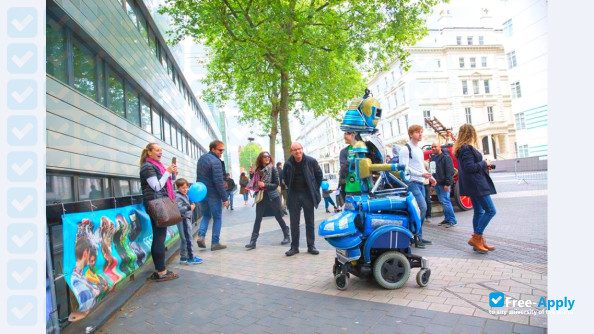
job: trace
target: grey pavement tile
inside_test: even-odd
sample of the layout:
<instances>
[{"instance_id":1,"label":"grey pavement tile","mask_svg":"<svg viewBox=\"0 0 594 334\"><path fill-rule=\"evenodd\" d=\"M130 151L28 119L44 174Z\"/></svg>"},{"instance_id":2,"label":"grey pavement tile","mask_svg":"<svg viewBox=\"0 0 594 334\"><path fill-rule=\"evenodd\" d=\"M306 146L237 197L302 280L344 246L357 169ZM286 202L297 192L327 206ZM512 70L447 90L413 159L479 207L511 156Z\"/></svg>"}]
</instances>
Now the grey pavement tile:
<instances>
[{"instance_id":1,"label":"grey pavement tile","mask_svg":"<svg viewBox=\"0 0 594 334\"><path fill-rule=\"evenodd\" d=\"M491 333L495 334L506 333L512 333L513 331L513 327L514 323L495 320L488 319L486 323L484 330L485 333Z\"/></svg>"},{"instance_id":2,"label":"grey pavement tile","mask_svg":"<svg viewBox=\"0 0 594 334\"><path fill-rule=\"evenodd\" d=\"M513 329L513 333L524 334L543 334L547 331L543 328L530 326L522 324L515 324Z\"/></svg>"},{"instance_id":3,"label":"grey pavement tile","mask_svg":"<svg viewBox=\"0 0 594 334\"><path fill-rule=\"evenodd\" d=\"M217 330L218 331L221 333L236 333L243 329L244 327L244 326L233 323L222 327Z\"/></svg>"},{"instance_id":4,"label":"grey pavement tile","mask_svg":"<svg viewBox=\"0 0 594 334\"><path fill-rule=\"evenodd\" d=\"M395 331L394 326L389 326L381 324L377 324L368 331L367 333L372 334L377 334L394 333Z\"/></svg>"},{"instance_id":5,"label":"grey pavement tile","mask_svg":"<svg viewBox=\"0 0 594 334\"><path fill-rule=\"evenodd\" d=\"M411 308L399 306L395 306L394 308L387 313L387 315L396 317L405 318L411 315L415 310L414 308Z\"/></svg>"},{"instance_id":6,"label":"grey pavement tile","mask_svg":"<svg viewBox=\"0 0 594 334\"><path fill-rule=\"evenodd\" d=\"M476 317L461 315L458 323L461 324L468 325L472 326L483 327L487 319L478 317Z\"/></svg>"},{"instance_id":7,"label":"grey pavement tile","mask_svg":"<svg viewBox=\"0 0 594 334\"><path fill-rule=\"evenodd\" d=\"M345 333L347 332L346 328L329 325L324 325L317 328L316 329L316 333L328 334L337 333Z\"/></svg>"},{"instance_id":8,"label":"grey pavement tile","mask_svg":"<svg viewBox=\"0 0 594 334\"><path fill-rule=\"evenodd\" d=\"M316 332L316 328L312 326L306 325L300 325L299 327L293 328L290 329L290 333L299 334L312 334Z\"/></svg>"},{"instance_id":9,"label":"grey pavement tile","mask_svg":"<svg viewBox=\"0 0 594 334\"><path fill-rule=\"evenodd\" d=\"M483 329L481 327L466 325L462 324L458 324L453 330L453 333L458 334L478 334L483 333Z\"/></svg>"},{"instance_id":10,"label":"grey pavement tile","mask_svg":"<svg viewBox=\"0 0 594 334\"><path fill-rule=\"evenodd\" d=\"M413 315L406 318L405 319L404 323L406 324L422 326L427 326L431 321L431 319L419 317Z\"/></svg>"},{"instance_id":11,"label":"grey pavement tile","mask_svg":"<svg viewBox=\"0 0 594 334\"><path fill-rule=\"evenodd\" d=\"M393 326L394 332L398 333L409 334L419 334L424 332L425 328L425 327L421 326L404 324L401 324L397 326Z\"/></svg>"},{"instance_id":12,"label":"grey pavement tile","mask_svg":"<svg viewBox=\"0 0 594 334\"><path fill-rule=\"evenodd\" d=\"M268 328L266 327L261 325L255 324L253 324L246 327L242 328L240 332L246 334L257 334L262 333Z\"/></svg>"},{"instance_id":13,"label":"grey pavement tile","mask_svg":"<svg viewBox=\"0 0 594 334\"><path fill-rule=\"evenodd\" d=\"M454 328L452 327L434 324L429 324L431 325L426 326L424 332L424 333L433 334L447 334L452 333Z\"/></svg>"},{"instance_id":14,"label":"grey pavement tile","mask_svg":"<svg viewBox=\"0 0 594 334\"><path fill-rule=\"evenodd\" d=\"M446 326L452 327L456 325L458 322L461 316L456 314L444 313L439 312L439 313L435 315L431 321L432 324L436 324Z\"/></svg>"},{"instance_id":15,"label":"grey pavement tile","mask_svg":"<svg viewBox=\"0 0 594 334\"><path fill-rule=\"evenodd\" d=\"M438 312L430 310L416 309L413 314L415 316L432 319L433 318L437 315Z\"/></svg>"}]
</instances>

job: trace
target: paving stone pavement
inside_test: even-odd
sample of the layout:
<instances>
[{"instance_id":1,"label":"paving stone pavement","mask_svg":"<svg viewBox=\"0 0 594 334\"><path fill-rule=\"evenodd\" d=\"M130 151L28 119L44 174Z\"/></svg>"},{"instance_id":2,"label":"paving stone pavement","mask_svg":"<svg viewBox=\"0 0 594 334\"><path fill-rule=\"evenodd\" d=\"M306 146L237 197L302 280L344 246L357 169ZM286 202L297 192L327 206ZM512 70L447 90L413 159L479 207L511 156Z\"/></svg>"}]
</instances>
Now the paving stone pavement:
<instances>
[{"instance_id":1,"label":"paving stone pavement","mask_svg":"<svg viewBox=\"0 0 594 334\"><path fill-rule=\"evenodd\" d=\"M432 281L428 287L420 288L415 281L416 269L412 270L410 280L399 290L385 290L373 281L351 277L347 291L336 290L331 272L335 251L327 242L317 236L316 243L321 255L315 256L306 253L303 224L301 235L301 253L290 258L283 254L289 247L279 245L283 234L273 218L264 218L256 250L246 251L243 246L249 239L255 214L252 205L244 206L242 198L236 197L234 211L225 210L222 238L230 247L221 251L199 250L196 254L204 259L204 263L196 266L177 265L177 255L168 264L169 269L180 272L181 279L160 283L148 282L100 331L107 333L136 332L184 332L193 331L201 333L336 333L340 332L391 333L538 333L547 331L547 316L538 314L539 308L532 309L534 314L495 316L490 314L489 301L489 292L500 291L510 298L536 301L547 295L546 230L546 185L530 185L508 182L508 174L494 178L499 194L493 197L498 213L488 228L488 240L498 248L487 255L476 254L466 243L472 231L472 211L456 212L460 224L454 228L448 229L436 226L441 217L434 217L424 228L424 236L433 240L434 245L422 250L414 248L413 253L426 257L432 270ZM316 222L329 217L322 206L316 210Z\"/></svg>"}]
</instances>

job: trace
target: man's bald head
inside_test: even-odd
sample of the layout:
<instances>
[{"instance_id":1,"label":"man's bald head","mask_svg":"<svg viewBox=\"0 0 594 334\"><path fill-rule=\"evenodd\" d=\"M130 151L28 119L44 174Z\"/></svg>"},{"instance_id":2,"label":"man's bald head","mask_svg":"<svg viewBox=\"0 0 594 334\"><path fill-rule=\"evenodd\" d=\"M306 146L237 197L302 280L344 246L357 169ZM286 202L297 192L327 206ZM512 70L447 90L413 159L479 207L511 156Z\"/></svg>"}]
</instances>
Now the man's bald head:
<instances>
[{"instance_id":1,"label":"man's bald head","mask_svg":"<svg viewBox=\"0 0 594 334\"><path fill-rule=\"evenodd\" d=\"M434 154L441 154L442 150L440 145L439 142L433 142L432 145L432 150Z\"/></svg>"},{"instance_id":2,"label":"man's bald head","mask_svg":"<svg viewBox=\"0 0 594 334\"><path fill-rule=\"evenodd\" d=\"M296 161L299 162L303 159L303 146L298 142L293 142L290 147L291 153L291 154Z\"/></svg>"}]
</instances>

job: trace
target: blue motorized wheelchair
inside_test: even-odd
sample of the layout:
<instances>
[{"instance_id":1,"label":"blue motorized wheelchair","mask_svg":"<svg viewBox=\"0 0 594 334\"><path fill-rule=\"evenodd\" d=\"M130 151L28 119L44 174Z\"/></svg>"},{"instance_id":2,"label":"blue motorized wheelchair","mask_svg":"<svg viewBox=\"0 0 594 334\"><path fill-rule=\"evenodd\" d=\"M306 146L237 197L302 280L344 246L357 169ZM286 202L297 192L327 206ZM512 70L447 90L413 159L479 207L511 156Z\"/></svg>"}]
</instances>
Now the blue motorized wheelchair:
<instances>
[{"instance_id":1,"label":"blue motorized wheelchair","mask_svg":"<svg viewBox=\"0 0 594 334\"><path fill-rule=\"evenodd\" d=\"M370 132L371 140L357 142L352 149L356 155L349 160L350 171L356 172L361 184L361 194L357 196L346 196L344 211L335 214L320 223L318 233L337 250L332 272L335 278L335 285L340 290L346 290L351 273L359 278L372 277L385 289L396 289L402 287L407 281L413 268L420 268L416 278L417 284L422 287L429 285L431 271L427 266L426 260L420 256L412 254L411 241L421 229L421 216L419 207L414 197L407 189L405 182L408 181L407 166L394 164L374 164L369 156L369 143L377 149L372 152L382 158L383 147L377 148L382 143L373 133L373 128ZM346 131L352 131L351 123L367 124L356 119L354 112L350 108L340 128ZM356 107L362 118L375 112L366 112L366 105L380 106L372 97L367 97ZM371 124L375 126L377 122Z\"/></svg>"}]
</instances>

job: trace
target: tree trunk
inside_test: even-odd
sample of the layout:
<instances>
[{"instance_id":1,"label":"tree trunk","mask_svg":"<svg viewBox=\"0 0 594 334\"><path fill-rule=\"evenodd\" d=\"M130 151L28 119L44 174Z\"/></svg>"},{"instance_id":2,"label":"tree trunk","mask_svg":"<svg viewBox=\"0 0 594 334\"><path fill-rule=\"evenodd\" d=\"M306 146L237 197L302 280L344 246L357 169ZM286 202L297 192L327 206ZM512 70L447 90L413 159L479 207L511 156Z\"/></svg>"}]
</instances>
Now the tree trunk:
<instances>
[{"instance_id":1,"label":"tree trunk","mask_svg":"<svg viewBox=\"0 0 594 334\"><path fill-rule=\"evenodd\" d=\"M291 137L289 123L289 75L285 70L281 70L281 86L280 93L281 93L279 109L279 115L282 140L282 146L283 148L285 161L289 160L290 154L290 147L292 142Z\"/></svg>"},{"instance_id":2,"label":"tree trunk","mask_svg":"<svg viewBox=\"0 0 594 334\"><path fill-rule=\"evenodd\" d=\"M275 98L275 101L270 101L272 102L271 113L271 121L272 123L270 132L269 137L269 152L273 161L276 161L275 156L276 137L278 133L278 118L279 114L278 105Z\"/></svg>"}]
</instances>

